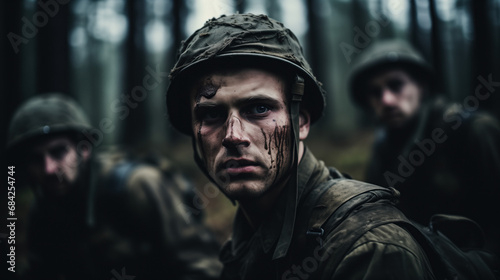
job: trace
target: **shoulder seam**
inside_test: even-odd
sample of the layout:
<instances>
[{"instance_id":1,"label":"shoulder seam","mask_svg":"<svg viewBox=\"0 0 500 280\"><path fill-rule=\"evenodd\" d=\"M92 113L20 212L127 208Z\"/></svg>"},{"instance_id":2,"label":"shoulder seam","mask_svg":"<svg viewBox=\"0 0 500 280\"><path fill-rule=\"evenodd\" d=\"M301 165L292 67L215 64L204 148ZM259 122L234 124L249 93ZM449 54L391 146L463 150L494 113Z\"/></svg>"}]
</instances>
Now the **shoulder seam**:
<instances>
[{"instance_id":1,"label":"shoulder seam","mask_svg":"<svg viewBox=\"0 0 500 280\"><path fill-rule=\"evenodd\" d=\"M375 243L382 244L386 246L392 246L397 247L411 254L415 259L419 259L417 255L415 253L408 249L398 244L386 242L382 241L368 240L356 246L352 246L354 247L345 255L344 259L346 258L357 249L362 246L365 245L372 243L375 244Z\"/></svg>"}]
</instances>

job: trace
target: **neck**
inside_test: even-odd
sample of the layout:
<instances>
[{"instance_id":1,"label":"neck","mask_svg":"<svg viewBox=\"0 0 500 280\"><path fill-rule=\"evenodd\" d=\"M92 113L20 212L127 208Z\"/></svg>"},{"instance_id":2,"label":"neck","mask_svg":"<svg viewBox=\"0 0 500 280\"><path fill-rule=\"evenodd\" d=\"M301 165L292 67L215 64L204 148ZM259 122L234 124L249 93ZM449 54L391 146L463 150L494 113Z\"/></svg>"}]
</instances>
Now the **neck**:
<instances>
[{"instance_id":1,"label":"neck","mask_svg":"<svg viewBox=\"0 0 500 280\"><path fill-rule=\"evenodd\" d=\"M288 183L288 179L280 184L272 185L272 190L268 192L263 196L257 199L247 200L239 200L240 208L245 217L253 229L256 230L269 215L270 212L275 205L278 198L285 188Z\"/></svg>"}]
</instances>

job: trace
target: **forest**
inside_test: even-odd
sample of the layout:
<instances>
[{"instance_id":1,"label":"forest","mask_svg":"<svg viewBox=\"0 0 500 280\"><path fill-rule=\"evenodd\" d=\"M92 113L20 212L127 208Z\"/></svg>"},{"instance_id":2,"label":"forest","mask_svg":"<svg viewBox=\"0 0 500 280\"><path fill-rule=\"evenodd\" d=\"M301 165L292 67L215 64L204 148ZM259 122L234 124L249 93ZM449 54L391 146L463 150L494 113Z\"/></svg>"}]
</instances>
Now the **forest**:
<instances>
[{"instance_id":1,"label":"forest","mask_svg":"<svg viewBox=\"0 0 500 280\"><path fill-rule=\"evenodd\" d=\"M472 1L468 0L230 0L21 0L0 2L0 29L2 33L0 76L1 94L0 110L1 144L5 148L9 123L16 108L27 99L40 93L59 92L75 98L88 114L95 129L89 137L97 150L118 146L142 155L154 154L163 156L192 179L199 192L206 222L215 232L221 243L230 233L235 207L222 195L204 194L211 184L198 169L193 160L191 140L173 129L167 119L165 95L169 82L169 73L174 63L181 42L211 18L225 14L242 13L266 14L282 22L294 32L302 43L305 55L317 77L323 84L327 94L327 105L324 117L314 126L306 144L320 159L357 179L363 180L377 124L370 115L356 107L349 96L347 85L349 74L356 57L375 42L396 38L405 40L413 45L433 67L439 92L452 101L472 110L484 110L500 118L500 0ZM17 199L20 213L26 212L33 197L28 188L23 188L19 184ZM488 96L480 99L474 97L479 84L490 90ZM23 223L18 223L18 238L22 239Z\"/></svg>"}]
</instances>

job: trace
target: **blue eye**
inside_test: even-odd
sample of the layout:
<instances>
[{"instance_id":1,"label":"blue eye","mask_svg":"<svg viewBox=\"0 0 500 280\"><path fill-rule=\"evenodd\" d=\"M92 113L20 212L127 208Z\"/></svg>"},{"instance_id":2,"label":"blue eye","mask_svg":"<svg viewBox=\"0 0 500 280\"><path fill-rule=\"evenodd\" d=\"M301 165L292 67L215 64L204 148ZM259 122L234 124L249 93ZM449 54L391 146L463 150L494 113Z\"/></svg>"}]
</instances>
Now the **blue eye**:
<instances>
[{"instance_id":1,"label":"blue eye","mask_svg":"<svg viewBox=\"0 0 500 280\"><path fill-rule=\"evenodd\" d=\"M267 113L270 109L268 106L262 105L255 105L257 106L252 106L249 111L250 114L263 114Z\"/></svg>"}]
</instances>

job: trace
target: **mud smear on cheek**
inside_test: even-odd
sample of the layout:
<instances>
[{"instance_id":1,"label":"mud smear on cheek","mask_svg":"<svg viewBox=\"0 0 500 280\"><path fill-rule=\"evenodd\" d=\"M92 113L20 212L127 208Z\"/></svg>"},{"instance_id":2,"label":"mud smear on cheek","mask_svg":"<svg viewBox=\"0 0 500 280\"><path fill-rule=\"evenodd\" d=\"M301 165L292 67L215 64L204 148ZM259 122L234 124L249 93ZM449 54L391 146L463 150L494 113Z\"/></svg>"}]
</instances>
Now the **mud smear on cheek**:
<instances>
[{"instance_id":1,"label":"mud smear on cheek","mask_svg":"<svg viewBox=\"0 0 500 280\"><path fill-rule=\"evenodd\" d=\"M273 134L270 134L269 137L268 144L267 141L265 145L266 147L268 146L269 148L268 153L270 156L270 158L271 164L269 168L271 168L269 169L273 168L274 158L273 160L272 148L271 143L272 145ZM273 122L277 122L274 120L273 118ZM275 165L274 167L276 167ZM276 129L275 130L276 132ZM265 139L266 141L266 138Z\"/></svg>"},{"instance_id":2,"label":"mud smear on cheek","mask_svg":"<svg viewBox=\"0 0 500 280\"><path fill-rule=\"evenodd\" d=\"M279 173L283 166L285 158L285 153L284 155L285 150L289 147L288 126L283 126L281 127L277 126L276 125L274 134L276 153L276 166L277 170L276 174L276 178L278 178Z\"/></svg>"},{"instance_id":3,"label":"mud smear on cheek","mask_svg":"<svg viewBox=\"0 0 500 280\"><path fill-rule=\"evenodd\" d=\"M266 151L268 149L267 136L262 128L261 127L261 131L263 135L264 139L264 145L265 145L264 147Z\"/></svg>"},{"instance_id":4,"label":"mud smear on cheek","mask_svg":"<svg viewBox=\"0 0 500 280\"><path fill-rule=\"evenodd\" d=\"M273 134L269 134L269 138L266 137L268 136L264 133L263 129L262 132L264 136L264 140L265 144L264 148L267 150L268 150L268 154L270 157L270 164L269 169L275 168L277 166L273 165L275 161L273 158L273 153L271 152L275 149L272 146L272 144Z\"/></svg>"},{"instance_id":5,"label":"mud smear on cheek","mask_svg":"<svg viewBox=\"0 0 500 280\"><path fill-rule=\"evenodd\" d=\"M289 128L288 126L280 126L276 125L274 132L270 135L267 143L266 144L269 148L268 153L271 159L271 164L270 168L277 168L276 173L274 181L276 180L280 174L280 170L282 169L285 162L285 152L289 149L290 145ZM273 150L275 150L275 159L273 159Z\"/></svg>"},{"instance_id":6,"label":"mud smear on cheek","mask_svg":"<svg viewBox=\"0 0 500 280\"><path fill-rule=\"evenodd\" d=\"M270 157L270 164L269 169L272 169L273 167L274 160L273 159L272 150L271 145L272 135L273 134L269 135L269 139L268 139L266 134L262 128L261 127L261 131L263 135L264 139L264 146L265 150L268 150L268 154Z\"/></svg>"}]
</instances>

